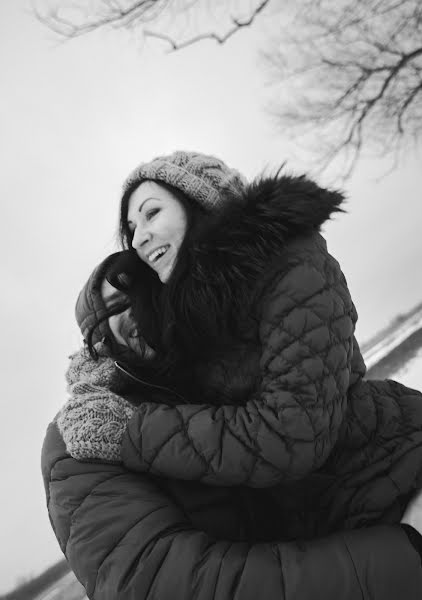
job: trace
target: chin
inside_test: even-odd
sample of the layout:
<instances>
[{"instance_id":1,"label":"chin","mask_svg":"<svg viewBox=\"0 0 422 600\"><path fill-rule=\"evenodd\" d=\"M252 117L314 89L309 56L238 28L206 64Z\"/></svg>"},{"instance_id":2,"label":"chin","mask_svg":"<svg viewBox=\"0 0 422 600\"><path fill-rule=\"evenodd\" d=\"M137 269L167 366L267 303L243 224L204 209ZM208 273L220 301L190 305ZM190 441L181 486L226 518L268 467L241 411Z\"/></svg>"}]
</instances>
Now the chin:
<instances>
[{"instance_id":1,"label":"chin","mask_svg":"<svg viewBox=\"0 0 422 600\"><path fill-rule=\"evenodd\" d=\"M169 272L167 271L162 274L158 274L158 276L160 280L162 283L166 283L169 278L171 271Z\"/></svg>"},{"instance_id":2,"label":"chin","mask_svg":"<svg viewBox=\"0 0 422 600\"><path fill-rule=\"evenodd\" d=\"M162 273L158 273L158 276L160 280L162 283L166 283L170 277L173 270L173 261Z\"/></svg>"}]
</instances>

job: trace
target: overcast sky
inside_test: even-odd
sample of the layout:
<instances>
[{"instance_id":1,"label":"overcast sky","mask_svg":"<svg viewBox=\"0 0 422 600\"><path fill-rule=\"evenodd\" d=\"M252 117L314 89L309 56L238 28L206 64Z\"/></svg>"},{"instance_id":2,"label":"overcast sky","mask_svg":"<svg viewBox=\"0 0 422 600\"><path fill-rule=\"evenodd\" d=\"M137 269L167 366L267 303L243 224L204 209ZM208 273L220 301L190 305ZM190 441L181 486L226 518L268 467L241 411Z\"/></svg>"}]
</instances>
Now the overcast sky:
<instances>
[{"instance_id":1,"label":"overcast sky","mask_svg":"<svg viewBox=\"0 0 422 600\"><path fill-rule=\"evenodd\" d=\"M68 355L79 346L81 339L73 318L76 295L95 265L113 250L120 186L126 175L139 162L178 149L196 150L217 155L251 179L265 167L275 167L290 159L289 147L267 118L264 108L272 90L264 85L267 77L256 57L265 40L261 29L244 31L223 48L208 43L169 55L158 41L143 49L134 36L121 32L94 34L62 45L32 17L28 0L1 0L0 5L0 112L1 210L0 229L2 289L0 297L2 321L1 354L2 407L0 454L2 463L0 593L12 587L20 575L35 575L62 556L48 520L40 470L40 450L47 425L66 399L64 376ZM398 169L378 183L376 178L387 166L364 160L347 186L349 214L339 216L324 229L330 249L342 265L360 316L357 335L362 342L400 313L422 301L421 171L420 156L413 155Z\"/></svg>"}]
</instances>

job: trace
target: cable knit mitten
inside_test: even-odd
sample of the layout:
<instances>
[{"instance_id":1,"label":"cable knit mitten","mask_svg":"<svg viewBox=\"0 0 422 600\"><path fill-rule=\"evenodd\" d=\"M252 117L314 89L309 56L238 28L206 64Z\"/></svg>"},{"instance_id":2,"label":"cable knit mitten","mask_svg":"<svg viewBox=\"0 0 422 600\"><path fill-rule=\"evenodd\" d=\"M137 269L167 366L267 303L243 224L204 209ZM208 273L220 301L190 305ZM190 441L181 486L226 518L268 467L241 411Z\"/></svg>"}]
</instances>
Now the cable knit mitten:
<instances>
[{"instance_id":1,"label":"cable knit mitten","mask_svg":"<svg viewBox=\"0 0 422 600\"><path fill-rule=\"evenodd\" d=\"M111 358L104 355L106 350L97 344L96 349L99 355L98 361L94 361L85 347L71 356L71 362L66 377L68 384L68 391L71 396L57 416L57 425L70 455L77 460L100 460L110 462L120 462L122 438L134 410L133 406L123 398L110 390L119 388L119 380L120 376Z\"/></svg>"},{"instance_id":2,"label":"cable knit mitten","mask_svg":"<svg viewBox=\"0 0 422 600\"><path fill-rule=\"evenodd\" d=\"M69 386L77 386L72 388L74 392L79 393L79 388L83 394L83 388L78 385L91 384L109 390L118 392L121 382L121 377L120 373L115 367L113 358L110 357L108 348L104 343L100 342L94 346L98 359L94 360L85 346L70 356L70 363L66 375L66 380Z\"/></svg>"}]
</instances>

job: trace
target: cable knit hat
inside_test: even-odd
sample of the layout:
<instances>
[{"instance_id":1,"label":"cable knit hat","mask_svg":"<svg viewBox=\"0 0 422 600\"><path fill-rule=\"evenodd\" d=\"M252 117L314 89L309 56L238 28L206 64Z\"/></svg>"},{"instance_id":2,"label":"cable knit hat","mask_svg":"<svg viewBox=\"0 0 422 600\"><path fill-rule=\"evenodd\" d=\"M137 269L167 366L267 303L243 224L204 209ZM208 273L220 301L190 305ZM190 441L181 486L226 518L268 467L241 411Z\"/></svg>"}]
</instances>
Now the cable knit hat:
<instances>
[{"instance_id":1,"label":"cable knit hat","mask_svg":"<svg viewBox=\"0 0 422 600\"><path fill-rule=\"evenodd\" d=\"M129 176L126 180L123 187L123 197L129 196L144 180L161 181L173 186L181 191L192 200L199 203L204 209L210 211L217 210L224 205L224 192L236 195L241 195L248 181L236 170L230 168L221 160L213 156L192 152L178 151L166 156L157 157L150 162L139 165Z\"/></svg>"}]
</instances>

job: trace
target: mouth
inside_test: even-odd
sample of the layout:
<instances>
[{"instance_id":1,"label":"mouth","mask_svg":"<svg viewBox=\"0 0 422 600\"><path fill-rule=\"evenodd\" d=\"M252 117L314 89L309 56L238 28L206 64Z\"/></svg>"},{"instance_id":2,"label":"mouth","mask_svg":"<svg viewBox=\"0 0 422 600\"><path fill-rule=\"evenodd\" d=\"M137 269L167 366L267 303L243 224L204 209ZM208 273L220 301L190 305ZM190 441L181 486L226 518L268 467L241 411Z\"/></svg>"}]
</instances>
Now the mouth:
<instances>
[{"instance_id":1,"label":"mouth","mask_svg":"<svg viewBox=\"0 0 422 600\"><path fill-rule=\"evenodd\" d=\"M155 265L166 255L168 250L171 246L167 244L162 246L154 251L149 255L147 259L149 263Z\"/></svg>"}]
</instances>

